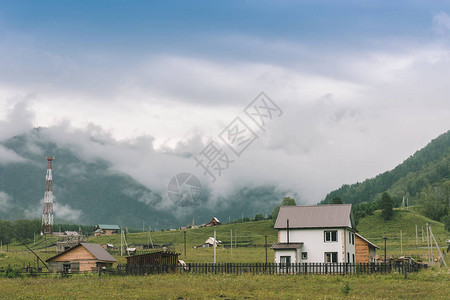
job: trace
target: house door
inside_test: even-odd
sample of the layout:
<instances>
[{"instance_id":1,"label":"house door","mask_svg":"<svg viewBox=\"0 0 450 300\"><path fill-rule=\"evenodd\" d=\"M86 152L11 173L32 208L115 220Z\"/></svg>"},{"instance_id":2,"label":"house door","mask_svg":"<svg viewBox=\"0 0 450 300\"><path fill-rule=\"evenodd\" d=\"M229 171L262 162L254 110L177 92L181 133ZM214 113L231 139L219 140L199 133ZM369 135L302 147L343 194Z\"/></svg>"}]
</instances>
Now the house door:
<instances>
[{"instance_id":1,"label":"house door","mask_svg":"<svg viewBox=\"0 0 450 300\"><path fill-rule=\"evenodd\" d=\"M290 271L291 265L291 256L280 256L280 272L283 273L291 273L291 269Z\"/></svg>"},{"instance_id":2,"label":"house door","mask_svg":"<svg viewBox=\"0 0 450 300\"><path fill-rule=\"evenodd\" d=\"M280 262L281 264L290 265L291 261L291 256L280 256Z\"/></svg>"}]
</instances>

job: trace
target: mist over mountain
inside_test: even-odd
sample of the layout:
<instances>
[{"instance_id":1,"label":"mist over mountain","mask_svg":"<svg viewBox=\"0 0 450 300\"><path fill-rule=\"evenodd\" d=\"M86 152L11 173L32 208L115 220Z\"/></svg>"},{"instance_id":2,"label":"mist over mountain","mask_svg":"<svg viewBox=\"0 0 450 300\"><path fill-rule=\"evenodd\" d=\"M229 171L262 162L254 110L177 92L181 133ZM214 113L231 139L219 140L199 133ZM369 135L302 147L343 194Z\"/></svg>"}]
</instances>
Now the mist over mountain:
<instances>
[{"instance_id":1,"label":"mist over mountain","mask_svg":"<svg viewBox=\"0 0 450 300\"><path fill-rule=\"evenodd\" d=\"M142 228L143 222L154 229L161 229L190 224L194 221L196 224L208 222L212 215L224 220L240 218L242 214L251 217L258 213L270 213L274 206L278 205L284 195L288 193L272 185L242 187L224 194L213 194L206 184L204 185L201 196L193 206L183 207L178 206L168 199L164 189L152 190L115 166L108 160L108 156L113 154L111 148L106 147L110 142L101 137L97 138L88 137L91 152L87 152L86 147L82 147L85 136L70 132L56 132L42 127L26 133L12 137L0 143L0 149L9 156L3 154L0 163L0 218L12 219L25 218L41 218L46 169L46 155L54 156L53 169L53 183L55 222L72 222L85 224L110 223ZM165 155L176 161L179 153L166 153ZM129 169L133 171L133 160L129 159ZM103 149L104 154L95 148ZM148 170L150 178L152 172Z\"/></svg>"}]
</instances>

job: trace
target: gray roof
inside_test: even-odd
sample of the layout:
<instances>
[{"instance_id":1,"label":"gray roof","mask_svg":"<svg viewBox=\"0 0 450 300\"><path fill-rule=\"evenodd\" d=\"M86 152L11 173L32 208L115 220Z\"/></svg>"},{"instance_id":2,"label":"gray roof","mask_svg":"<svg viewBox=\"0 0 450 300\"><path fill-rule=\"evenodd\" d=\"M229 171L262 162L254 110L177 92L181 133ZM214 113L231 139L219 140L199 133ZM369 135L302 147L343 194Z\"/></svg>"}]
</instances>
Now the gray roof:
<instances>
[{"instance_id":1,"label":"gray roof","mask_svg":"<svg viewBox=\"0 0 450 300\"><path fill-rule=\"evenodd\" d=\"M118 261L110 254L100 245L96 244L84 243L80 243L46 260L46 262L49 262L54 259L78 247L82 246L92 254L97 260L105 262L110 262L114 263Z\"/></svg>"},{"instance_id":2,"label":"gray roof","mask_svg":"<svg viewBox=\"0 0 450 300\"><path fill-rule=\"evenodd\" d=\"M370 245L374 247L375 248L380 249L380 248L368 240L359 234L357 232L356 235L357 236L366 242Z\"/></svg>"},{"instance_id":3,"label":"gray roof","mask_svg":"<svg viewBox=\"0 0 450 300\"><path fill-rule=\"evenodd\" d=\"M287 249L285 250L292 249L299 249L302 247L303 243L302 242L300 243L276 243L271 246L271 249L280 250Z\"/></svg>"},{"instance_id":4,"label":"gray roof","mask_svg":"<svg viewBox=\"0 0 450 300\"><path fill-rule=\"evenodd\" d=\"M85 248L100 261L117 262L115 258L104 249L101 245L88 243L79 243Z\"/></svg>"},{"instance_id":5,"label":"gray roof","mask_svg":"<svg viewBox=\"0 0 450 300\"><path fill-rule=\"evenodd\" d=\"M289 228L343 228L348 227L355 228L352 213L352 204L331 204L327 205L305 206L281 206L274 228L277 229L287 229L287 221L289 218ZM350 227L349 224L353 224Z\"/></svg>"}]
</instances>

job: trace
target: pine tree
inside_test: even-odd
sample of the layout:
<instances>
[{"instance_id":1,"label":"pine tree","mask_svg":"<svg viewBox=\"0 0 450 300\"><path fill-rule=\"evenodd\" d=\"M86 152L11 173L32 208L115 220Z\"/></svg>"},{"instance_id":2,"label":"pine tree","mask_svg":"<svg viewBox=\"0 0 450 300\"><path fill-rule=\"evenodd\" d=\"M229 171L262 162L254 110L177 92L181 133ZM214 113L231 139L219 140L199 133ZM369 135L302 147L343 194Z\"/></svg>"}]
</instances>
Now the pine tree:
<instances>
[{"instance_id":1,"label":"pine tree","mask_svg":"<svg viewBox=\"0 0 450 300\"><path fill-rule=\"evenodd\" d=\"M381 202L382 214L384 220L389 220L392 218L393 214L393 202L390 196L387 192L384 192L382 196Z\"/></svg>"}]
</instances>

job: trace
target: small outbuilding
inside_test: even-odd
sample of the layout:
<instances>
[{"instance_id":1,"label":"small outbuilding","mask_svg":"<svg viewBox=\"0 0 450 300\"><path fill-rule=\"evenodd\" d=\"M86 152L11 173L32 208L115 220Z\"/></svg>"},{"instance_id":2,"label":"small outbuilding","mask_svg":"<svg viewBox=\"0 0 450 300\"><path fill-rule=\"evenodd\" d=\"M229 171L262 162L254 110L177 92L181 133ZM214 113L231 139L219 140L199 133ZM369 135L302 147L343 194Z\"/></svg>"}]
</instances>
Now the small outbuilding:
<instances>
[{"instance_id":1,"label":"small outbuilding","mask_svg":"<svg viewBox=\"0 0 450 300\"><path fill-rule=\"evenodd\" d=\"M212 238L214 237L210 237L203 243L202 247L210 247L214 246L215 243L217 247L218 246L222 243L220 240L219 240Z\"/></svg>"},{"instance_id":2,"label":"small outbuilding","mask_svg":"<svg viewBox=\"0 0 450 300\"><path fill-rule=\"evenodd\" d=\"M222 223L215 217L213 217L209 223L205 225L208 226L214 226L219 225Z\"/></svg>"},{"instance_id":3,"label":"small outbuilding","mask_svg":"<svg viewBox=\"0 0 450 300\"><path fill-rule=\"evenodd\" d=\"M64 251L46 260L49 265L50 271L55 272L75 273L80 272L92 271L98 268L107 268L112 267L113 263L117 262L112 255L107 252L100 244L80 243L79 244Z\"/></svg>"},{"instance_id":4,"label":"small outbuilding","mask_svg":"<svg viewBox=\"0 0 450 300\"><path fill-rule=\"evenodd\" d=\"M356 240L355 238L356 258L356 263L368 263L375 262L376 260L376 249L380 248L359 234L355 232Z\"/></svg>"},{"instance_id":5,"label":"small outbuilding","mask_svg":"<svg viewBox=\"0 0 450 300\"><path fill-rule=\"evenodd\" d=\"M118 234L120 230L120 227L117 225L97 224L99 225L94 226L94 236L105 235L109 235Z\"/></svg>"},{"instance_id":6,"label":"small outbuilding","mask_svg":"<svg viewBox=\"0 0 450 300\"><path fill-rule=\"evenodd\" d=\"M178 265L178 259L179 253L172 252L158 251L159 252L146 253L146 254L131 256L126 257L127 261L127 265Z\"/></svg>"}]
</instances>

